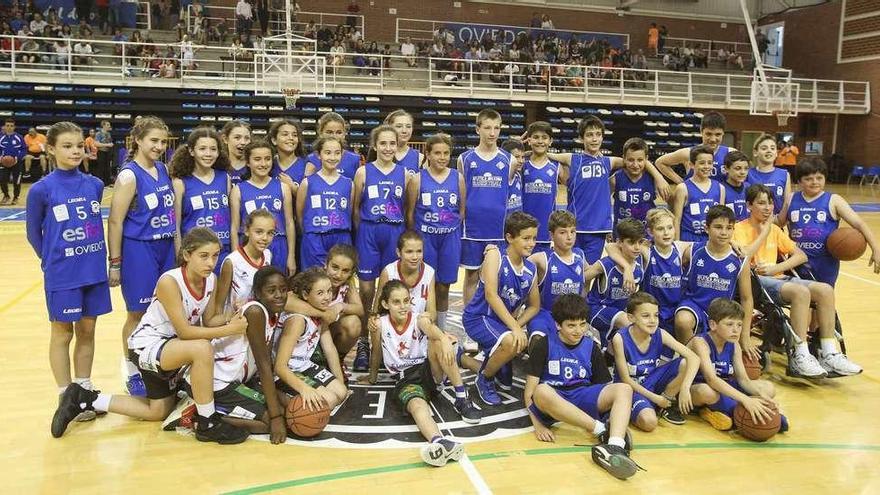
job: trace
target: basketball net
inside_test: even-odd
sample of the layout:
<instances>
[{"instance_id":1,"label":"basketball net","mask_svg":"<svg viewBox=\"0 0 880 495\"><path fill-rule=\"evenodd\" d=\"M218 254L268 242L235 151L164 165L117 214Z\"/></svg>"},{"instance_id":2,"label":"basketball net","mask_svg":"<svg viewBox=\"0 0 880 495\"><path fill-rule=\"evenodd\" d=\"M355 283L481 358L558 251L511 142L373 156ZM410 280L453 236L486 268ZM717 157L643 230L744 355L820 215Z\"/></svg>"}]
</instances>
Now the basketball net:
<instances>
[{"instance_id":1,"label":"basketball net","mask_svg":"<svg viewBox=\"0 0 880 495\"><path fill-rule=\"evenodd\" d=\"M780 127L786 127L789 119L791 115L783 111L772 111L773 115L777 118L777 125Z\"/></svg>"},{"instance_id":2,"label":"basketball net","mask_svg":"<svg viewBox=\"0 0 880 495\"><path fill-rule=\"evenodd\" d=\"M301 93L301 89L297 88L288 87L282 89L284 96L286 109L290 110L296 108L296 104L299 98Z\"/></svg>"}]
</instances>

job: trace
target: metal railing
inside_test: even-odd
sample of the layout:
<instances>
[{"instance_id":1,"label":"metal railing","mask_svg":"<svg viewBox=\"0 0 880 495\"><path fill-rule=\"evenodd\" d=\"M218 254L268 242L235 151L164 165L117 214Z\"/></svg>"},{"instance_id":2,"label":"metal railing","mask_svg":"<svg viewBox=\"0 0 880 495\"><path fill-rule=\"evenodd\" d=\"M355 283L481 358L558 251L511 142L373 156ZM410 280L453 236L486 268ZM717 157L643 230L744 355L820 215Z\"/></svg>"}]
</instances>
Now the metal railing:
<instances>
[{"instance_id":1,"label":"metal railing","mask_svg":"<svg viewBox=\"0 0 880 495\"><path fill-rule=\"evenodd\" d=\"M668 37L664 46L666 50L674 48L688 48L692 49L699 48L707 52L709 61L728 62L725 60L720 60L718 54L719 50L723 48L728 54L732 53L741 56L743 62L746 66L750 65L753 57L750 43L746 42L721 41L716 40L689 38Z\"/></svg>"},{"instance_id":2,"label":"metal railing","mask_svg":"<svg viewBox=\"0 0 880 495\"><path fill-rule=\"evenodd\" d=\"M136 16L136 25L137 29L141 29L152 30L152 18L151 3L148 1L138 1L138 10Z\"/></svg>"},{"instance_id":3,"label":"metal railing","mask_svg":"<svg viewBox=\"0 0 880 495\"><path fill-rule=\"evenodd\" d=\"M320 12L298 11L293 18L292 25L294 34L302 35L310 22L313 21L317 30L323 27L335 27L341 24L347 24L348 20L353 17L362 35L366 36L365 27L365 17L361 15L340 14ZM206 19L212 26L223 21L233 33L238 31L238 22L234 7L220 6L206 6L198 7L192 4L186 7L185 22L188 32L194 32L198 18L196 14L197 7L202 9L202 19ZM270 15L268 26L270 31L276 34L285 32L286 26L286 14L284 10L269 9ZM252 29L259 29L259 24L256 9L253 7L254 15Z\"/></svg>"},{"instance_id":4,"label":"metal railing","mask_svg":"<svg viewBox=\"0 0 880 495\"><path fill-rule=\"evenodd\" d=\"M363 94L393 94L423 96L511 98L559 103L573 102L749 110L753 75L737 73L680 72L607 67L485 61L424 56L407 57L374 53L319 53L327 58L325 84L328 92L357 92ZM11 49L0 53L0 79L51 83L65 82L180 87L196 87L253 90L259 74L254 74L254 57L261 49L239 49L183 43L157 44L104 41L89 41L98 54L74 54L78 40L0 36L0 42L11 45ZM797 112L867 114L871 107L869 82L792 78L799 86ZM28 39L59 47L61 51L23 44ZM265 47L262 52L282 56L285 52L277 47ZM314 51L303 51L301 56L315 55Z\"/></svg>"}]
</instances>

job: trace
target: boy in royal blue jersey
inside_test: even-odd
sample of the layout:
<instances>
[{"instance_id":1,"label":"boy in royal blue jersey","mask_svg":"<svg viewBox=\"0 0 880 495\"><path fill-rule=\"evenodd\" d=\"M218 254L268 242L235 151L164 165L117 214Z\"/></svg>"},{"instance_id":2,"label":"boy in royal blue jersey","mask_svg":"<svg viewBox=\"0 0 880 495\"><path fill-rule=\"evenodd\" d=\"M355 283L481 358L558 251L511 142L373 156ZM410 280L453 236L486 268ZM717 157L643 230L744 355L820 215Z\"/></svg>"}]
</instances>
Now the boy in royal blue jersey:
<instances>
[{"instance_id":1,"label":"boy in royal blue jersey","mask_svg":"<svg viewBox=\"0 0 880 495\"><path fill-rule=\"evenodd\" d=\"M698 242L707 240L706 213L711 206L725 203L725 191L720 182L711 179L713 160L711 149L706 146L698 146L690 149L691 161L694 165L694 175L676 186L671 206L676 220L676 238L685 241Z\"/></svg>"},{"instance_id":2,"label":"boy in royal blue jersey","mask_svg":"<svg viewBox=\"0 0 880 495\"><path fill-rule=\"evenodd\" d=\"M702 141L701 146L708 147L713 157L711 170L708 177L723 182L724 176L722 168L726 154L736 149L721 144L725 135L726 119L721 113L714 111L709 111L701 118L700 131ZM682 148L658 158L656 162L657 169L673 184L679 184L694 174L694 162L691 156L691 148ZM671 167L680 164L684 164L686 172L684 179L675 172Z\"/></svg>"},{"instance_id":3,"label":"boy in royal blue jersey","mask_svg":"<svg viewBox=\"0 0 880 495\"><path fill-rule=\"evenodd\" d=\"M556 203L559 169L559 163L547 157L547 152L552 143L553 128L549 123L542 121L532 122L528 127L525 135L530 147L531 151L524 164L522 173L523 183L522 210L538 219L538 236L535 253L545 252L549 254L551 250L551 241L552 229L548 228L549 219L556 209Z\"/></svg>"},{"instance_id":4,"label":"boy in royal blue jersey","mask_svg":"<svg viewBox=\"0 0 880 495\"><path fill-rule=\"evenodd\" d=\"M614 173L610 179L614 207L613 212L615 224L624 218L634 218L645 224L647 211L655 206L656 193L654 183L651 177L644 172L647 162L648 145L642 138L631 138L624 143L623 151L624 168Z\"/></svg>"},{"instance_id":5,"label":"boy in royal blue jersey","mask_svg":"<svg viewBox=\"0 0 880 495\"><path fill-rule=\"evenodd\" d=\"M724 189L724 203L729 208L734 211L737 221L745 220L749 215L746 203L746 191L750 184L748 180L750 172L748 159L744 153L735 150L728 153L725 159L723 168L727 177L720 183Z\"/></svg>"},{"instance_id":6,"label":"boy in royal blue jersey","mask_svg":"<svg viewBox=\"0 0 880 495\"><path fill-rule=\"evenodd\" d=\"M779 168L774 165L778 156L776 140L774 136L767 134L763 134L758 137L753 146L754 167L748 171L748 184L763 184L769 188L772 194L775 221L781 228L785 224L792 195L792 186L789 171L784 168Z\"/></svg>"},{"instance_id":7,"label":"boy in royal blue jersey","mask_svg":"<svg viewBox=\"0 0 880 495\"><path fill-rule=\"evenodd\" d=\"M2 191L3 197L0 201L0 205L10 204L13 205L17 204L21 190L21 180L23 168L23 160L28 151L23 137L15 131L15 121L12 119L6 119L3 127L3 131L0 135L0 157L10 157L14 160L14 164L10 167L0 167L0 191ZM11 180L13 187L13 195L11 199L9 195L8 185Z\"/></svg>"}]
</instances>

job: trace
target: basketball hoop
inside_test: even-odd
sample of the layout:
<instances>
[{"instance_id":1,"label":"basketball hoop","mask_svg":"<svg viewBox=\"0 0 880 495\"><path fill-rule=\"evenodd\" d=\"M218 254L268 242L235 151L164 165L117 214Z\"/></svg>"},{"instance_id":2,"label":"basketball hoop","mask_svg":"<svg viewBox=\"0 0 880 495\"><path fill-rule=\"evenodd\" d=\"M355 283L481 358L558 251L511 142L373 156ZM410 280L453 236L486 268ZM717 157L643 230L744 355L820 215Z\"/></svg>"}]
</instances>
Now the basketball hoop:
<instances>
[{"instance_id":1,"label":"basketball hoop","mask_svg":"<svg viewBox=\"0 0 880 495\"><path fill-rule=\"evenodd\" d=\"M776 118L778 127L786 127L791 114L783 111L773 111L772 113Z\"/></svg>"},{"instance_id":2,"label":"basketball hoop","mask_svg":"<svg viewBox=\"0 0 880 495\"><path fill-rule=\"evenodd\" d=\"M296 104L299 98L301 93L301 89L297 88L287 87L282 89L285 101L285 105L288 110L296 108Z\"/></svg>"}]
</instances>

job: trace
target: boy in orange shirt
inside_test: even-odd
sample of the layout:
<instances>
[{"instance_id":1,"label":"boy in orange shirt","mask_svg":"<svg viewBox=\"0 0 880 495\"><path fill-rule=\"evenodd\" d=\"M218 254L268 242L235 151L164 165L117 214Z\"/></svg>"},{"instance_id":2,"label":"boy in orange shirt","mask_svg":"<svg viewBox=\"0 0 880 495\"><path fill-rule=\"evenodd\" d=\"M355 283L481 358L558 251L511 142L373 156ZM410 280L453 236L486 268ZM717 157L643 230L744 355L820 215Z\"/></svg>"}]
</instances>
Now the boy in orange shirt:
<instances>
[{"instance_id":1,"label":"boy in orange shirt","mask_svg":"<svg viewBox=\"0 0 880 495\"><path fill-rule=\"evenodd\" d=\"M38 178L46 174L46 163L45 146L47 139L45 135L37 132L36 128L30 128L24 138L25 144L27 148L27 153L24 158L24 172L23 179L28 179L32 177L30 170L34 159L38 159L41 170L41 174Z\"/></svg>"},{"instance_id":2,"label":"boy in orange shirt","mask_svg":"<svg viewBox=\"0 0 880 495\"><path fill-rule=\"evenodd\" d=\"M835 335L835 301L833 288L825 283L791 277L783 273L807 262L807 256L773 221L773 196L768 187L762 184L754 184L747 189L746 199L750 217L736 224L734 232L734 243L745 247L761 285L776 304L790 304L791 327L799 339L789 357L789 375L811 378L822 378L826 376L846 376L861 373L862 368L851 361L838 350ZM811 314L811 301L816 304L821 346L818 360L809 353L807 339ZM783 261L776 263L780 255L788 257ZM754 349L744 349L744 352L754 355Z\"/></svg>"},{"instance_id":3,"label":"boy in orange shirt","mask_svg":"<svg viewBox=\"0 0 880 495\"><path fill-rule=\"evenodd\" d=\"M98 146L95 138L96 132L94 128L88 130L88 138L87 136L84 143L85 151L85 156L83 163L84 172L89 173L89 164L94 161L97 161Z\"/></svg>"}]
</instances>

